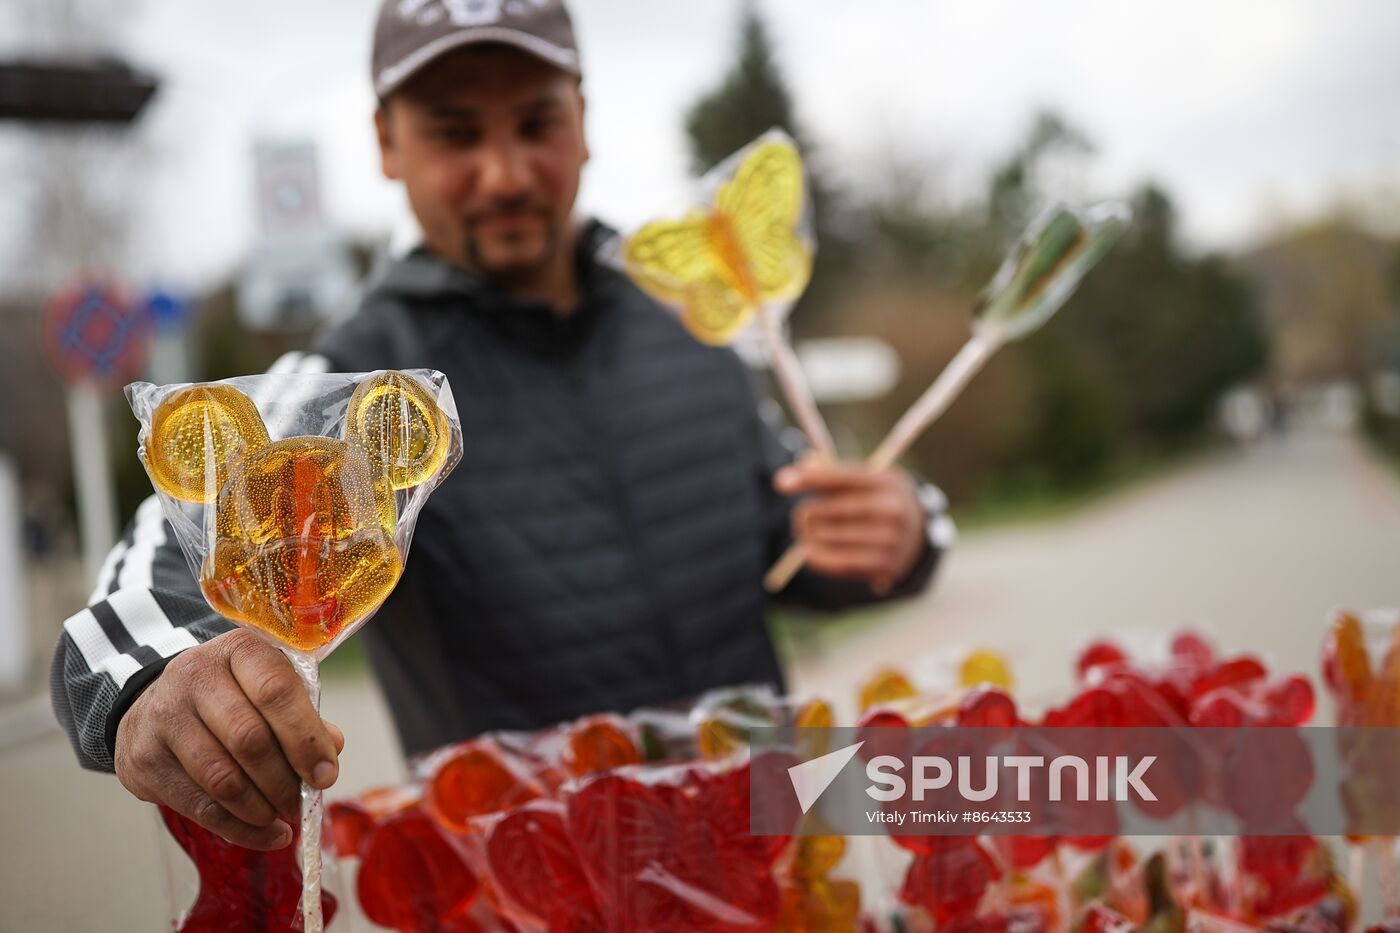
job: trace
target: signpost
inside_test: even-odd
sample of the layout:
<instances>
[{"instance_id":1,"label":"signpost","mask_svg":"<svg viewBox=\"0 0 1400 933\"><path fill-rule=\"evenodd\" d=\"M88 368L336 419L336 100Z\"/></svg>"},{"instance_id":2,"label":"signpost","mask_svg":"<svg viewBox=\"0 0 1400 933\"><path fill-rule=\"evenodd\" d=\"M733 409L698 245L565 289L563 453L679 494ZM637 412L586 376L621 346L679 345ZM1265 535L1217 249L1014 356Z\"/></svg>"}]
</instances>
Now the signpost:
<instances>
[{"instance_id":1,"label":"signpost","mask_svg":"<svg viewBox=\"0 0 1400 933\"><path fill-rule=\"evenodd\" d=\"M255 331L311 327L349 305L355 293L356 272L345 245L326 221L321 205L319 175L314 146L309 141L278 143L261 142L254 149L257 206L260 240L238 282L238 312L244 324Z\"/></svg>"},{"instance_id":2,"label":"signpost","mask_svg":"<svg viewBox=\"0 0 1400 933\"><path fill-rule=\"evenodd\" d=\"M185 295L159 287L149 290L143 301L152 329L152 336L149 358L149 376L157 385L188 381L189 360L184 335L191 308L191 302Z\"/></svg>"},{"instance_id":3,"label":"signpost","mask_svg":"<svg viewBox=\"0 0 1400 933\"><path fill-rule=\"evenodd\" d=\"M102 391L115 391L141 371L148 349L151 318L144 305L132 301L126 290L108 279L79 279L56 292L44 312L43 333L50 362L68 385L67 402L75 486L85 573L94 580L104 558L116 541L115 498L111 476L108 443L102 412Z\"/></svg>"},{"instance_id":4,"label":"signpost","mask_svg":"<svg viewBox=\"0 0 1400 933\"><path fill-rule=\"evenodd\" d=\"M21 534L22 523L21 496L17 472L10 457L0 452L0 649L0 693L11 692L23 686L30 659L29 621L25 611L25 583Z\"/></svg>"}]
</instances>

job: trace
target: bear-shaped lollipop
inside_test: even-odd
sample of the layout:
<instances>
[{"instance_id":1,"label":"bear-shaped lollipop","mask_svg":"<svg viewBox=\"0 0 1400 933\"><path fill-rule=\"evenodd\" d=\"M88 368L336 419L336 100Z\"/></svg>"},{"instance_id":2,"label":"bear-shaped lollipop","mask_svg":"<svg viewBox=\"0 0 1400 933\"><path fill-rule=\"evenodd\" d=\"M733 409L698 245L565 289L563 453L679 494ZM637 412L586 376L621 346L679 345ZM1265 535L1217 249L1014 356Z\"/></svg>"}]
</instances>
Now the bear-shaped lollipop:
<instances>
[{"instance_id":1,"label":"bear-shaped lollipop","mask_svg":"<svg viewBox=\"0 0 1400 933\"><path fill-rule=\"evenodd\" d=\"M394 588L403 567L395 536L398 515L394 492L431 480L446 464L453 434L446 415L418 379L392 370L359 383L347 407L342 439L311 435L272 440L251 398L227 384L197 384L173 392L154 410L142 454L154 484L174 498L214 507L213 523L206 521L207 549L199 573L199 584L212 607L227 618L258 628L289 647L310 653L330 643L349 624L370 614Z\"/></svg>"}]
</instances>

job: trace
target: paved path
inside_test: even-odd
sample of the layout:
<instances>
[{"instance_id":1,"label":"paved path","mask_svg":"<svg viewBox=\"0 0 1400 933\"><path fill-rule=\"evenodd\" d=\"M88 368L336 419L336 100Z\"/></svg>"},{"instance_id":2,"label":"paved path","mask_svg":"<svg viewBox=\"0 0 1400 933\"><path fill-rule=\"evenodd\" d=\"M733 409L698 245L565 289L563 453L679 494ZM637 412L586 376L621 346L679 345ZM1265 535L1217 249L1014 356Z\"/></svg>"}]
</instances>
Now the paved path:
<instances>
[{"instance_id":1,"label":"paved path","mask_svg":"<svg viewBox=\"0 0 1400 933\"><path fill-rule=\"evenodd\" d=\"M1033 702L1062 696L1076 646L1093 634L1114 632L1147 646L1165 629L1191 623L1211 632L1225 647L1261 649L1277 667L1313 672L1325 614L1334 606L1400 606L1400 482L1349 437L1313 434L1203 461L1054 522L984 531L966 538L944 568L937 589L928 599L891 611L890 618L798 661L793 685L848 701L857 682L877 664L899 663L927 682L939 676L962 648L983 644L1005 648L1023 685L1019 692ZM0 752L0 931L162 930L166 899L156 820L151 809L127 797L113 778L79 772L62 737L49 731ZM350 734L338 789L346 794L400 779L400 766L381 700L367 680L351 677L326 683L324 711Z\"/></svg>"},{"instance_id":2,"label":"paved path","mask_svg":"<svg viewBox=\"0 0 1400 933\"><path fill-rule=\"evenodd\" d=\"M951 675L951 665L970 647L985 645L1005 652L1018 679L1018 692L1030 707L1065 698L1077 649L1093 636L1112 634L1137 651L1164 650L1167 633L1187 625L1202 630L1225 649L1259 651L1271 668L1317 674L1320 642L1329 612L1336 607L1400 607L1400 481L1356 440L1343 434L1310 433L1253 448L1214 455L1185 469L1125 491L1058 521L999 528L969 537L951 554L932 593L924 599L889 611L887 620L830 644L794 665L793 688L823 692L851 704L858 682L878 665L899 665L925 685ZM1318 721L1331 721L1326 704Z\"/></svg>"}]
</instances>

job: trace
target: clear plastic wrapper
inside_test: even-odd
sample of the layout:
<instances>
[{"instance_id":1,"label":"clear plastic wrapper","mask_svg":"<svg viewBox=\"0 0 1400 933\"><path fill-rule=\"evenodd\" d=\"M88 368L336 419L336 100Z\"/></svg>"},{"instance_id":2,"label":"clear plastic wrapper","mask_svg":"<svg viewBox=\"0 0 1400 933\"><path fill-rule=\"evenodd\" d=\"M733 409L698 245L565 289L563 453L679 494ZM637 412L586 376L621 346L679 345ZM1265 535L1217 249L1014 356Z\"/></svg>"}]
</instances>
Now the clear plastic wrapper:
<instances>
[{"instance_id":1,"label":"clear plastic wrapper","mask_svg":"<svg viewBox=\"0 0 1400 933\"><path fill-rule=\"evenodd\" d=\"M139 452L183 552L210 605L224 617L263 634L285 651L320 660L371 617L399 579L418 514L431 492L461 456L461 433L450 389L440 372L416 370L352 374L268 374L193 385L131 384L126 393L141 426Z\"/></svg>"},{"instance_id":2,"label":"clear plastic wrapper","mask_svg":"<svg viewBox=\"0 0 1400 933\"><path fill-rule=\"evenodd\" d=\"M771 364L796 419L815 451L834 457L834 446L785 333L786 316L809 283L816 244L801 155L794 141L779 129L772 129L720 163L701 180L704 201L678 219L655 220L644 225L629 237L622 252L625 269L644 290L675 308L695 339L714 345L730 344L756 320Z\"/></svg>"},{"instance_id":3,"label":"clear plastic wrapper","mask_svg":"<svg viewBox=\"0 0 1400 933\"><path fill-rule=\"evenodd\" d=\"M461 457L461 431L450 388L440 372L416 370L349 374L265 374L210 383L169 385L131 384L125 392L141 425L139 454L193 574L210 606L223 617L260 634L285 652L305 682L313 704L320 707L319 662L370 618L399 581L418 514L430 493ZM322 795L303 783L300 838L303 927L311 933L323 928L320 851Z\"/></svg>"},{"instance_id":4,"label":"clear plastic wrapper","mask_svg":"<svg viewBox=\"0 0 1400 933\"><path fill-rule=\"evenodd\" d=\"M761 313L770 313L780 321L808 284L815 243L801 157L793 140L780 130L771 130L715 166L700 182L704 201L677 219L658 220L645 224L628 238L623 256L627 270L646 291L678 309L687 328L701 342L727 345Z\"/></svg>"}]
</instances>

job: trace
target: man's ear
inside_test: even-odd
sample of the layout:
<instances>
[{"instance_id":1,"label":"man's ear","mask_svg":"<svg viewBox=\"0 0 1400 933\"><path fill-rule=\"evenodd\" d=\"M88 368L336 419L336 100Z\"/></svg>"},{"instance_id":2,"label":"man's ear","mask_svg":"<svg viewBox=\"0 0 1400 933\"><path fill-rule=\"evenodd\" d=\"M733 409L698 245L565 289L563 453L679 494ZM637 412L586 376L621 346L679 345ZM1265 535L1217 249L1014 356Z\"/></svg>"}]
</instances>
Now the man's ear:
<instances>
[{"instance_id":1,"label":"man's ear","mask_svg":"<svg viewBox=\"0 0 1400 933\"><path fill-rule=\"evenodd\" d=\"M381 170L385 177L392 180L396 180L400 178L397 162L397 154L394 144L390 106L389 102L382 102L374 113L374 120L377 140L379 145L381 158Z\"/></svg>"}]
</instances>

